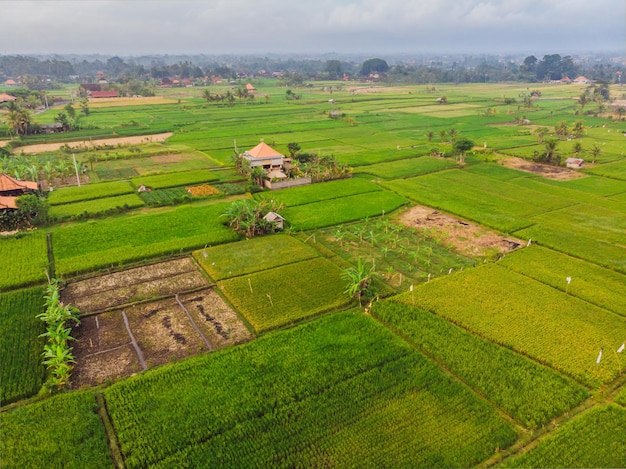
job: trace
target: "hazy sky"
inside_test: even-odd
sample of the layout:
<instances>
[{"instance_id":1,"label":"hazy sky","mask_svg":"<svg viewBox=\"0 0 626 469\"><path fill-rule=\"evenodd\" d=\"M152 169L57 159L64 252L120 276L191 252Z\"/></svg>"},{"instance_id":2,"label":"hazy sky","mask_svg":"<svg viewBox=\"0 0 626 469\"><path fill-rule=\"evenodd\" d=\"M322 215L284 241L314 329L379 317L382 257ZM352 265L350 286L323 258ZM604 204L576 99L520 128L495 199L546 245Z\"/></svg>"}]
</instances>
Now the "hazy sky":
<instances>
[{"instance_id":1,"label":"hazy sky","mask_svg":"<svg viewBox=\"0 0 626 469\"><path fill-rule=\"evenodd\" d=\"M626 53L626 0L167 0L119 0L115 1L85 0L64 1L50 0L0 0L0 54L89 53L120 55L196 53L217 54L310 53L473 53L528 52L537 54L616 51Z\"/></svg>"}]
</instances>

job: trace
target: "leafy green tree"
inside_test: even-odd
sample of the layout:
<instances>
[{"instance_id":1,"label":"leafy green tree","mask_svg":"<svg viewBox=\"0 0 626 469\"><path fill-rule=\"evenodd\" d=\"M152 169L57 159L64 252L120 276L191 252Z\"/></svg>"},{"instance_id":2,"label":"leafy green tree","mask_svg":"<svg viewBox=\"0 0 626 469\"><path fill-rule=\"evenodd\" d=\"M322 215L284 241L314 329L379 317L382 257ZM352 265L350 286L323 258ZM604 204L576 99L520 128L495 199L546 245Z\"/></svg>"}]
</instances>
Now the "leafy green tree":
<instances>
[{"instance_id":1,"label":"leafy green tree","mask_svg":"<svg viewBox=\"0 0 626 469\"><path fill-rule=\"evenodd\" d=\"M36 225L40 225L46 223L48 219L48 213L49 207L47 201L44 197L40 197L35 194L26 194L17 198L16 204L20 213L27 219L29 224Z\"/></svg>"},{"instance_id":2,"label":"leafy green tree","mask_svg":"<svg viewBox=\"0 0 626 469\"><path fill-rule=\"evenodd\" d=\"M343 74L343 71L341 63L339 60L328 60L325 67L324 71L328 74L328 78L332 80L336 80L342 78Z\"/></svg>"},{"instance_id":3,"label":"leafy green tree","mask_svg":"<svg viewBox=\"0 0 626 469\"><path fill-rule=\"evenodd\" d=\"M455 151L459 152L460 157L459 160L460 163L464 163L465 159L466 152L470 150L475 146L474 142L470 139L466 137L460 137L454 142L453 147Z\"/></svg>"},{"instance_id":4,"label":"leafy green tree","mask_svg":"<svg viewBox=\"0 0 626 469\"><path fill-rule=\"evenodd\" d=\"M372 58L374 59L369 59L365 61L362 65L359 75L364 76L368 76L373 73L385 73L389 70L389 66L385 60L378 58Z\"/></svg>"},{"instance_id":5,"label":"leafy green tree","mask_svg":"<svg viewBox=\"0 0 626 469\"><path fill-rule=\"evenodd\" d=\"M295 142L289 142L287 146L291 159L296 158L296 155L300 152L301 148L299 144Z\"/></svg>"}]
</instances>

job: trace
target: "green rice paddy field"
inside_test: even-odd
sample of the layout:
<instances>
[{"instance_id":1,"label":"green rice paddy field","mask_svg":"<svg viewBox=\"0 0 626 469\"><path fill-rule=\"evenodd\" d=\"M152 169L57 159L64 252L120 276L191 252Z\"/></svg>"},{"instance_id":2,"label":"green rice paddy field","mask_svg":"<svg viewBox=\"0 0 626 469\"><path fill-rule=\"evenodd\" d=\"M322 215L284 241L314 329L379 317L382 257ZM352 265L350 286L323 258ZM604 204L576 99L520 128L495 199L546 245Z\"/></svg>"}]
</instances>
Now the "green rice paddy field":
<instances>
[{"instance_id":1,"label":"green rice paddy field","mask_svg":"<svg viewBox=\"0 0 626 469\"><path fill-rule=\"evenodd\" d=\"M21 144L172 133L167 142L96 148L76 154L91 182L80 187L57 187L48 196L54 223L43 228L0 238L0 348L3 356L0 421L2 467L392 467L625 467L626 389L626 160L623 153L626 122L593 112L580 115L574 99L585 90L580 85L512 84L386 86L368 83L325 83L296 89L300 100L285 100L285 86L277 80L258 80L255 101L207 104L198 88L164 90L161 104L95 106L81 121L85 129L69 134L28 137ZM49 395L43 385L47 374L41 363L43 287L52 268L65 281L180 255L188 255L254 336L250 342L184 359L99 386ZM251 148L262 140L287 156L289 143L297 142L303 152L331 156L353 168L353 178L248 195L249 186L232 168L232 152ZM561 120L571 125L582 119L585 129L580 139L558 141L563 158L574 155L574 143L581 143L584 168L575 178L550 179L539 173L512 169L502 163L511 156L527 158L543 150L534 129L547 127L547 140ZM519 240L519 249L478 256L458 252L447 226L404 226L399 216L415 204L456 217L461 226L476 224L500 238ZM287 232L247 240L226 226L225 210L236 198L273 199L284 205ZM185 186L220 183L220 195L190 198L177 207L152 207L136 194L139 185L186 195ZM345 270L361 261L372 268L376 294L361 306L347 292ZM472 139L476 145L460 166L451 147L454 134ZM530 86L543 94L527 108L504 104L504 97L518 98ZM53 109L37 118L48 123L58 111ZM590 151L595 144L602 148L593 165ZM63 153L47 152L46 158L64 158ZM455 242L478 243L471 235ZM212 92L226 91L226 85L210 87ZM445 95L449 105L436 104ZM517 124L523 115L531 124Z\"/></svg>"}]
</instances>

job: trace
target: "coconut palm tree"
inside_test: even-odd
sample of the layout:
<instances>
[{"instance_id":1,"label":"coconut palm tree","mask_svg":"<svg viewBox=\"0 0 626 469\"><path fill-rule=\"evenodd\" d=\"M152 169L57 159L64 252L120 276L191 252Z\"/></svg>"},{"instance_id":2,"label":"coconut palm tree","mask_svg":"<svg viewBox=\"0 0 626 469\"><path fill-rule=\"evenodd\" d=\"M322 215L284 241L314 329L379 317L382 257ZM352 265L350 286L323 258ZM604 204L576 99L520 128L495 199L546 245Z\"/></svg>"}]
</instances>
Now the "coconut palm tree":
<instances>
[{"instance_id":1,"label":"coconut palm tree","mask_svg":"<svg viewBox=\"0 0 626 469\"><path fill-rule=\"evenodd\" d=\"M597 157L600 155L601 151L602 151L600 146L596 144L595 143L590 152L591 152L593 158L592 163L594 163L595 165Z\"/></svg>"},{"instance_id":2,"label":"coconut palm tree","mask_svg":"<svg viewBox=\"0 0 626 469\"><path fill-rule=\"evenodd\" d=\"M374 264L368 265L359 258L356 267L348 267L342 274L342 278L346 280L347 284L346 290L343 292L356 298L359 302L359 306L362 306L362 299L367 296L371 295L371 281L377 274L374 268Z\"/></svg>"}]
</instances>

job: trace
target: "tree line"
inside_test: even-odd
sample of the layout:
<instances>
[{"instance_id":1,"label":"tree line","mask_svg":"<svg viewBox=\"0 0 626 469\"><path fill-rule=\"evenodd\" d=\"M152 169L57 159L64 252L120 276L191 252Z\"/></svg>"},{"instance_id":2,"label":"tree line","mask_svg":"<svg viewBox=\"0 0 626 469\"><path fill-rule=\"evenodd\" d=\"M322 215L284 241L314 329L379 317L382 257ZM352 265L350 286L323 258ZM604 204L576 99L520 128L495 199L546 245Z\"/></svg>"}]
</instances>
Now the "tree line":
<instances>
[{"instance_id":1,"label":"tree line","mask_svg":"<svg viewBox=\"0 0 626 469\"><path fill-rule=\"evenodd\" d=\"M47 89L54 85L54 81L63 82L93 80L104 75L111 82L125 84L132 80L146 81L172 77L195 80L210 76L232 79L255 76L268 76L277 75L296 82L307 80L341 79L345 76L354 77L365 77L378 74L381 80L411 83L460 83L514 81L529 82L561 79L566 76L573 78L579 75L584 75L591 79L611 82L616 79L616 72L625 70L623 65L605 58L597 60L577 61L571 56L562 56L558 54L547 54L540 59L531 54L522 60L504 59L500 57L461 57L443 60L417 61L408 58L394 59L395 63L376 57L363 60L273 58L237 57L210 59L205 56L187 56L185 60L169 63L163 58L121 58L116 56L103 60L69 60L61 58L44 58L17 56L0 56L0 77L22 77L22 82L28 89Z\"/></svg>"}]
</instances>

